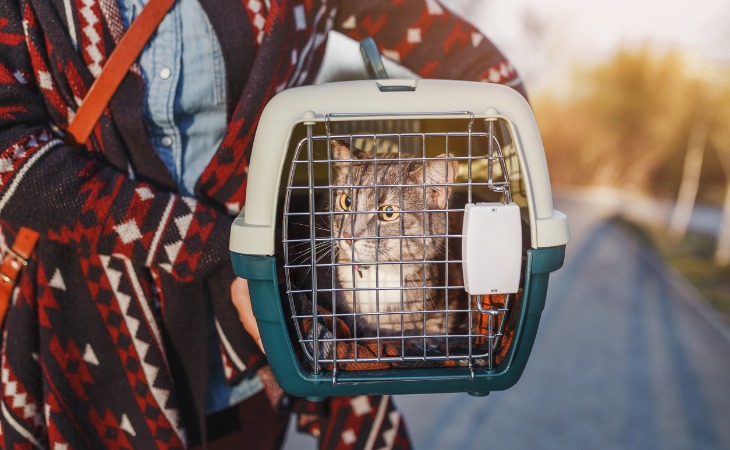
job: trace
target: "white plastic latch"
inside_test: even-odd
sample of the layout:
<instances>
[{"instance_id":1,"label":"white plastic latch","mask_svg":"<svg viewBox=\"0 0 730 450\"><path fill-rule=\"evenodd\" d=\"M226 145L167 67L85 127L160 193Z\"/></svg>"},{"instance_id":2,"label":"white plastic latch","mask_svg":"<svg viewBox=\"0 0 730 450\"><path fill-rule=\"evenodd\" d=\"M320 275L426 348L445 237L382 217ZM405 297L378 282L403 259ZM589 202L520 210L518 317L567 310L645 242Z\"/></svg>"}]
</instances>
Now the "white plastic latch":
<instances>
[{"instance_id":1,"label":"white plastic latch","mask_svg":"<svg viewBox=\"0 0 730 450\"><path fill-rule=\"evenodd\" d=\"M465 206L462 239L462 253L465 290L471 295L482 295L516 293L519 288L522 254L522 238L519 206L514 203L470 203Z\"/></svg>"}]
</instances>

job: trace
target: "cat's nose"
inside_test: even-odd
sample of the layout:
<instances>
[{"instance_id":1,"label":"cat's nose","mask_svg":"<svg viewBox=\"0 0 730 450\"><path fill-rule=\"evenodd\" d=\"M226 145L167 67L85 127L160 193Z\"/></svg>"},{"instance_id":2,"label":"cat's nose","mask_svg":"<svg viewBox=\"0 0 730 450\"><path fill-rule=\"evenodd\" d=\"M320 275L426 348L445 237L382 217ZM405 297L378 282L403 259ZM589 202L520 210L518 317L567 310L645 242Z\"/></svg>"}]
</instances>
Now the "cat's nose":
<instances>
[{"instance_id":1,"label":"cat's nose","mask_svg":"<svg viewBox=\"0 0 730 450\"><path fill-rule=\"evenodd\" d=\"M353 237L350 233L346 232L342 232L342 237L345 238L344 242L349 245L352 246L353 244L352 237Z\"/></svg>"}]
</instances>

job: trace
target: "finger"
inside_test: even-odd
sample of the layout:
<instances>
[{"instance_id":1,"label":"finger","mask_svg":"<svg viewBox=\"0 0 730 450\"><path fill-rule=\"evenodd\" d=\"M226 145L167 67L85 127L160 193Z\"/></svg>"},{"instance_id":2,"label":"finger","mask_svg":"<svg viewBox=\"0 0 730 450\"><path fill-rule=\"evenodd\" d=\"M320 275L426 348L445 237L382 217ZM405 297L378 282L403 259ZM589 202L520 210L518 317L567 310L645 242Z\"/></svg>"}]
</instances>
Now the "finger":
<instances>
[{"instance_id":1,"label":"finger","mask_svg":"<svg viewBox=\"0 0 730 450\"><path fill-rule=\"evenodd\" d=\"M256 320L252 310L249 290L247 280L238 277L231 285L231 294L232 300L239 314L239 318L245 329L259 346L261 350L265 353Z\"/></svg>"}]
</instances>

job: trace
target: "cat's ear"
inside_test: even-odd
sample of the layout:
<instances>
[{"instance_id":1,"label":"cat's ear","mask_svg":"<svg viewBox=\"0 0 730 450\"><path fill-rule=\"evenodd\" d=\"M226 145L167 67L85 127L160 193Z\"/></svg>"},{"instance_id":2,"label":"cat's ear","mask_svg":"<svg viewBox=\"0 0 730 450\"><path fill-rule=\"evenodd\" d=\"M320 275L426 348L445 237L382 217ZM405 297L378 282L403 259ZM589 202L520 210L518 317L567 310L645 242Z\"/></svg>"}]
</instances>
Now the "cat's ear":
<instances>
[{"instance_id":1,"label":"cat's ear","mask_svg":"<svg viewBox=\"0 0 730 450\"><path fill-rule=\"evenodd\" d=\"M352 150L350 148L344 141L338 140L331 140L332 154L335 159L342 160L362 159L364 155L364 152L356 147Z\"/></svg>"},{"instance_id":2,"label":"cat's ear","mask_svg":"<svg viewBox=\"0 0 730 450\"><path fill-rule=\"evenodd\" d=\"M452 155L446 154L442 154L434 158L428 160L425 165L426 174L425 178L430 190L430 196L432 203L441 209L446 207L447 200L451 194L451 186L457 178L459 170L458 161L448 158ZM413 173L418 176L422 176L421 168Z\"/></svg>"}]
</instances>

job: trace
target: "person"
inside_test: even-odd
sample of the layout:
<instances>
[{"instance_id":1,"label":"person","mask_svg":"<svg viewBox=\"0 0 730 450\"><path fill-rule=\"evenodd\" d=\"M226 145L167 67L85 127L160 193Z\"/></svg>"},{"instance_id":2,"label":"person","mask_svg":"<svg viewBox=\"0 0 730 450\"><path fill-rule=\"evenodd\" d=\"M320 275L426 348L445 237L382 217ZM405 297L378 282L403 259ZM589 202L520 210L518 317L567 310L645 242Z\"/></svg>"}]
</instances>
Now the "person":
<instances>
[{"instance_id":1,"label":"person","mask_svg":"<svg viewBox=\"0 0 730 450\"><path fill-rule=\"evenodd\" d=\"M505 83L525 92L511 64L484 35L434 0L375 1L277 0L177 0L121 84L86 142L70 145L63 136L80 103L127 28L147 0L0 0L0 247L6 256L22 226L41 234L17 282L2 332L0 442L4 448L184 448L197 445L212 448L280 448L291 410L299 411L298 427L319 437L321 448L353 448L373 439L394 448L409 448L407 431L390 397L339 398L316 405L282 395L257 344L242 325L253 331L245 284L232 273L227 246L232 219L244 206L248 157L259 114L267 101L284 88L312 83L321 64L329 30L339 31L357 40L373 36L384 55L423 76Z\"/></svg>"}]
</instances>

